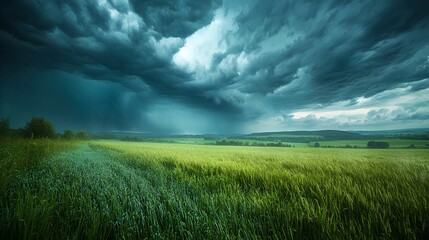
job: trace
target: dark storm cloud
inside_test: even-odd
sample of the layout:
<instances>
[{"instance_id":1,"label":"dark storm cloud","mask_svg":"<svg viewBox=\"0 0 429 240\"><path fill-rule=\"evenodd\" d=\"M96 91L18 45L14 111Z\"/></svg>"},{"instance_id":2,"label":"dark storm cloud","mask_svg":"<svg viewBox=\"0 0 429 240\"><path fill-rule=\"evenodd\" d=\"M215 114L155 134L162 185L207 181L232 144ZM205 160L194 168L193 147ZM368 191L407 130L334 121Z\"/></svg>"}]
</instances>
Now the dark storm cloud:
<instances>
[{"instance_id":1,"label":"dark storm cloud","mask_svg":"<svg viewBox=\"0 0 429 240\"><path fill-rule=\"evenodd\" d=\"M214 8L219 4L198 4L191 1L180 1L176 3L155 1L151 2L133 2L129 4L125 1L106 1L102 4L92 1L49 1L45 3L30 1L17 1L2 8L1 17L2 36L1 43L3 47L1 61L3 66L13 67L22 64L42 68L60 69L66 71L79 72L91 78L115 81L128 87L130 78L137 77L141 79L141 85L148 86L161 94L167 94L185 101L194 102L193 98L197 98L196 104L200 104L205 101L193 93L194 89L180 88L182 83L190 80L190 76L186 73L173 67L170 62L171 55L182 45L181 39L173 39L164 46L160 46L163 42L162 38L167 38L174 35L173 31L180 31L179 36L190 34L198 28L210 21ZM138 87L134 80L131 89Z\"/></svg>"},{"instance_id":2,"label":"dark storm cloud","mask_svg":"<svg viewBox=\"0 0 429 240\"><path fill-rule=\"evenodd\" d=\"M141 100L141 97L128 92L123 88L110 82L93 81L85 80L74 75L61 72L43 72L29 68L25 68L19 73L13 75L13 82L7 84L4 82L0 82L0 98L2 114L10 117L13 122L13 127L23 127L28 120L34 116L43 116L56 123L57 130L61 131L65 129L71 128L75 130L84 129L88 129L95 131L110 129L133 129L143 123L134 120L143 120L132 112ZM1 75L2 79L8 79L9 77L4 71ZM127 102L122 97L123 95L127 96Z\"/></svg>"},{"instance_id":3,"label":"dark storm cloud","mask_svg":"<svg viewBox=\"0 0 429 240\"><path fill-rule=\"evenodd\" d=\"M182 0L177 1L161 0L152 0L148 1L132 0L131 4L136 13L140 15L146 23L156 31L167 37L178 37L185 38L200 28L210 23L213 17L213 10L219 8L222 4L222 0L210 1L204 1Z\"/></svg>"},{"instance_id":4,"label":"dark storm cloud","mask_svg":"<svg viewBox=\"0 0 429 240\"><path fill-rule=\"evenodd\" d=\"M102 107L117 106L115 119L106 112L99 111L100 121L111 122L110 126L120 129L142 128L137 122L145 123L148 129L157 129L142 112L171 105L219 120L243 122L282 111L287 114L310 105L324 106L340 101L348 100L350 106L357 104L356 97L370 97L403 84L429 78L429 3L425 1L343 1L339 0L325 1L198 1L186 0L174 1L102 0L98 1L72 0L62 1L58 0L44 1L17 0L4 5L0 10L0 68L2 72L2 87L12 86L11 81L22 82L22 77L15 73L28 69L35 69L32 81L39 82L41 77L55 79L60 71L81 84L79 90L106 81L120 90L115 91L99 86L100 100L84 96L89 101L98 101ZM89 120L94 107L84 109L81 103L66 103L77 115L80 110ZM428 87L426 81L412 85L411 91L419 91ZM34 96L43 91L42 87L35 83L30 85ZM66 83L57 83L56 87L65 91ZM6 112L3 103L0 115ZM88 122L85 118L75 121ZM122 121L131 117L134 121ZM158 111L153 116L162 116ZM67 97L75 99L75 95Z\"/></svg>"},{"instance_id":5,"label":"dark storm cloud","mask_svg":"<svg viewBox=\"0 0 429 240\"><path fill-rule=\"evenodd\" d=\"M301 92L294 88L275 95L282 100L286 98L293 99L303 104L315 102L322 103L333 102L360 96L370 96L390 88L400 83L420 80L429 76L428 67L419 67L426 61L429 53L428 44L428 3L421 1L408 1L380 2L366 1L337 4L333 2L285 2L273 4L258 2L247 11L242 12L237 19L239 26L238 41L244 51L257 51L262 41L278 33L281 27L287 26L291 35L300 35L287 47L275 52L270 52L258 57L251 63L242 76L253 79L239 84L244 92L267 94L272 93L280 87L286 86L297 78L298 69L305 67L308 81L303 84L307 91ZM274 71L277 67L281 67L279 72Z\"/></svg>"}]
</instances>

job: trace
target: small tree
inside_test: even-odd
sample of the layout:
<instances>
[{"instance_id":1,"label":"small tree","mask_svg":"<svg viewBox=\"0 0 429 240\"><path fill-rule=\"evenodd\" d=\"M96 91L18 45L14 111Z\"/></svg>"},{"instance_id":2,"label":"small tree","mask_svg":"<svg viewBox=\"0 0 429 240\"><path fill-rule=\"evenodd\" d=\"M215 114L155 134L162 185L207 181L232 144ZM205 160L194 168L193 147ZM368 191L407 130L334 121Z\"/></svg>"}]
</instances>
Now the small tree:
<instances>
[{"instance_id":1,"label":"small tree","mask_svg":"<svg viewBox=\"0 0 429 240\"><path fill-rule=\"evenodd\" d=\"M62 138L63 137L65 139L70 140L74 138L74 134L73 131L69 130L68 130L64 131Z\"/></svg>"},{"instance_id":2,"label":"small tree","mask_svg":"<svg viewBox=\"0 0 429 240\"><path fill-rule=\"evenodd\" d=\"M88 139L88 135L86 131L82 130L80 131L76 134L76 135L78 139Z\"/></svg>"},{"instance_id":3,"label":"small tree","mask_svg":"<svg viewBox=\"0 0 429 240\"><path fill-rule=\"evenodd\" d=\"M369 141L367 145L369 149L370 148L389 148L389 143L387 142L381 142L373 141Z\"/></svg>"},{"instance_id":4,"label":"small tree","mask_svg":"<svg viewBox=\"0 0 429 240\"><path fill-rule=\"evenodd\" d=\"M28 138L53 138L55 135L55 129L51 122L48 121L41 117L33 117L27 124L24 130L24 136Z\"/></svg>"},{"instance_id":5,"label":"small tree","mask_svg":"<svg viewBox=\"0 0 429 240\"><path fill-rule=\"evenodd\" d=\"M1 119L0 122L0 136L4 136L8 135L10 130L9 119Z\"/></svg>"},{"instance_id":6,"label":"small tree","mask_svg":"<svg viewBox=\"0 0 429 240\"><path fill-rule=\"evenodd\" d=\"M316 142L314 145L314 147L320 147L320 143Z\"/></svg>"}]
</instances>

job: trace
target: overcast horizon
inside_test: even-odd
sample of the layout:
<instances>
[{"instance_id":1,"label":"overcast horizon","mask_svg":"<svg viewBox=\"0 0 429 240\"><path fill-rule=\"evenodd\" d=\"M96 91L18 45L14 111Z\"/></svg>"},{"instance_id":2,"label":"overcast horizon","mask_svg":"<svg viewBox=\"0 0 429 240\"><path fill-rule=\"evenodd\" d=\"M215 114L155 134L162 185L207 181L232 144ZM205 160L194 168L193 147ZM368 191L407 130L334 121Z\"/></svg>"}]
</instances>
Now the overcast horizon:
<instances>
[{"instance_id":1,"label":"overcast horizon","mask_svg":"<svg viewBox=\"0 0 429 240\"><path fill-rule=\"evenodd\" d=\"M9 118L12 128L23 127L33 116L41 116L53 122L58 131L85 129L90 132L127 131L172 134L228 134L279 131L335 129L340 130L378 130L420 128L429 128L429 2L421 0L373 1L345 1L341 0L319 1L238 1L231 0L199 1L186 0L176 1L100 0L50 1L17 0L3 5L0 11L0 118Z\"/></svg>"}]
</instances>

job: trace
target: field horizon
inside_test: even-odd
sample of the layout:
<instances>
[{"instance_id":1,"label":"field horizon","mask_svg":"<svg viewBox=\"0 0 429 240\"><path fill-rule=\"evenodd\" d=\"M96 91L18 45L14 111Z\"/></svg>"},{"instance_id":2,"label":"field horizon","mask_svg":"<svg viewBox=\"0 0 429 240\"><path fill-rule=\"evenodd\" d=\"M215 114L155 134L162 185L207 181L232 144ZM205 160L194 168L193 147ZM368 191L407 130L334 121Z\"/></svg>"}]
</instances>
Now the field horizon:
<instances>
[{"instance_id":1,"label":"field horizon","mask_svg":"<svg viewBox=\"0 0 429 240\"><path fill-rule=\"evenodd\" d=\"M114 131L100 131L90 132L91 134L96 135L100 135L107 134L124 136L128 135L137 136L162 137L175 136L236 136L259 135L282 134L288 134L293 135L297 133L304 135L309 135L320 132L329 132L327 131L337 132L356 133L362 135L388 135L411 134L425 134L429 133L429 128L395 128L379 130L352 130L354 129L346 130L342 129L326 128L327 129L308 130L300 129L290 130L268 131L264 131L244 133L212 133L208 132L204 133L164 133L152 132L130 131L124 131L120 130Z\"/></svg>"}]
</instances>

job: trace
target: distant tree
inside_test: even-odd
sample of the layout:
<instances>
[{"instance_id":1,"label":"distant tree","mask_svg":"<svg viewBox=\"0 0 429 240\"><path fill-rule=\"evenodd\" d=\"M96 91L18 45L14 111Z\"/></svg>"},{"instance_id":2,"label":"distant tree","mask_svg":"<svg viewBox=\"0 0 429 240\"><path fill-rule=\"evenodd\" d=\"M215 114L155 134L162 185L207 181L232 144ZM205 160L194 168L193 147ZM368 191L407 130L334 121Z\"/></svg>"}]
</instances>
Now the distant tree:
<instances>
[{"instance_id":1,"label":"distant tree","mask_svg":"<svg viewBox=\"0 0 429 240\"><path fill-rule=\"evenodd\" d=\"M82 130L78 132L77 131L76 137L79 139L88 139L88 133L86 131Z\"/></svg>"},{"instance_id":2,"label":"distant tree","mask_svg":"<svg viewBox=\"0 0 429 240\"><path fill-rule=\"evenodd\" d=\"M314 145L314 147L320 147L320 143L316 142Z\"/></svg>"},{"instance_id":3,"label":"distant tree","mask_svg":"<svg viewBox=\"0 0 429 240\"><path fill-rule=\"evenodd\" d=\"M414 144L412 144L408 147L411 148L416 148Z\"/></svg>"},{"instance_id":4,"label":"distant tree","mask_svg":"<svg viewBox=\"0 0 429 240\"><path fill-rule=\"evenodd\" d=\"M74 134L73 131L69 130L65 130L62 136L64 139L70 140L74 138Z\"/></svg>"},{"instance_id":5,"label":"distant tree","mask_svg":"<svg viewBox=\"0 0 429 240\"><path fill-rule=\"evenodd\" d=\"M51 138L55 137L55 129L51 122L50 122L46 120L42 117L33 117L27 124L25 128L24 129L24 136L28 138Z\"/></svg>"},{"instance_id":6,"label":"distant tree","mask_svg":"<svg viewBox=\"0 0 429 240\"><path fill-rule=\"evenodd\" d=\"M378 148L380 149L385 148L389 148L389 143L387 142L381 142L373 141L369 141L367 145L368 148Z\"/></svg>"},{"instance_id":7,"label":"distant tree","mask_svg":"<svg viewBox=\"0 0 429 240\"><path fill-rule=\"evenodd\" d=\"M9 134L10 130L9 119L0 119L0 136L5 136Z\"/></svg>"}]
</instances>

